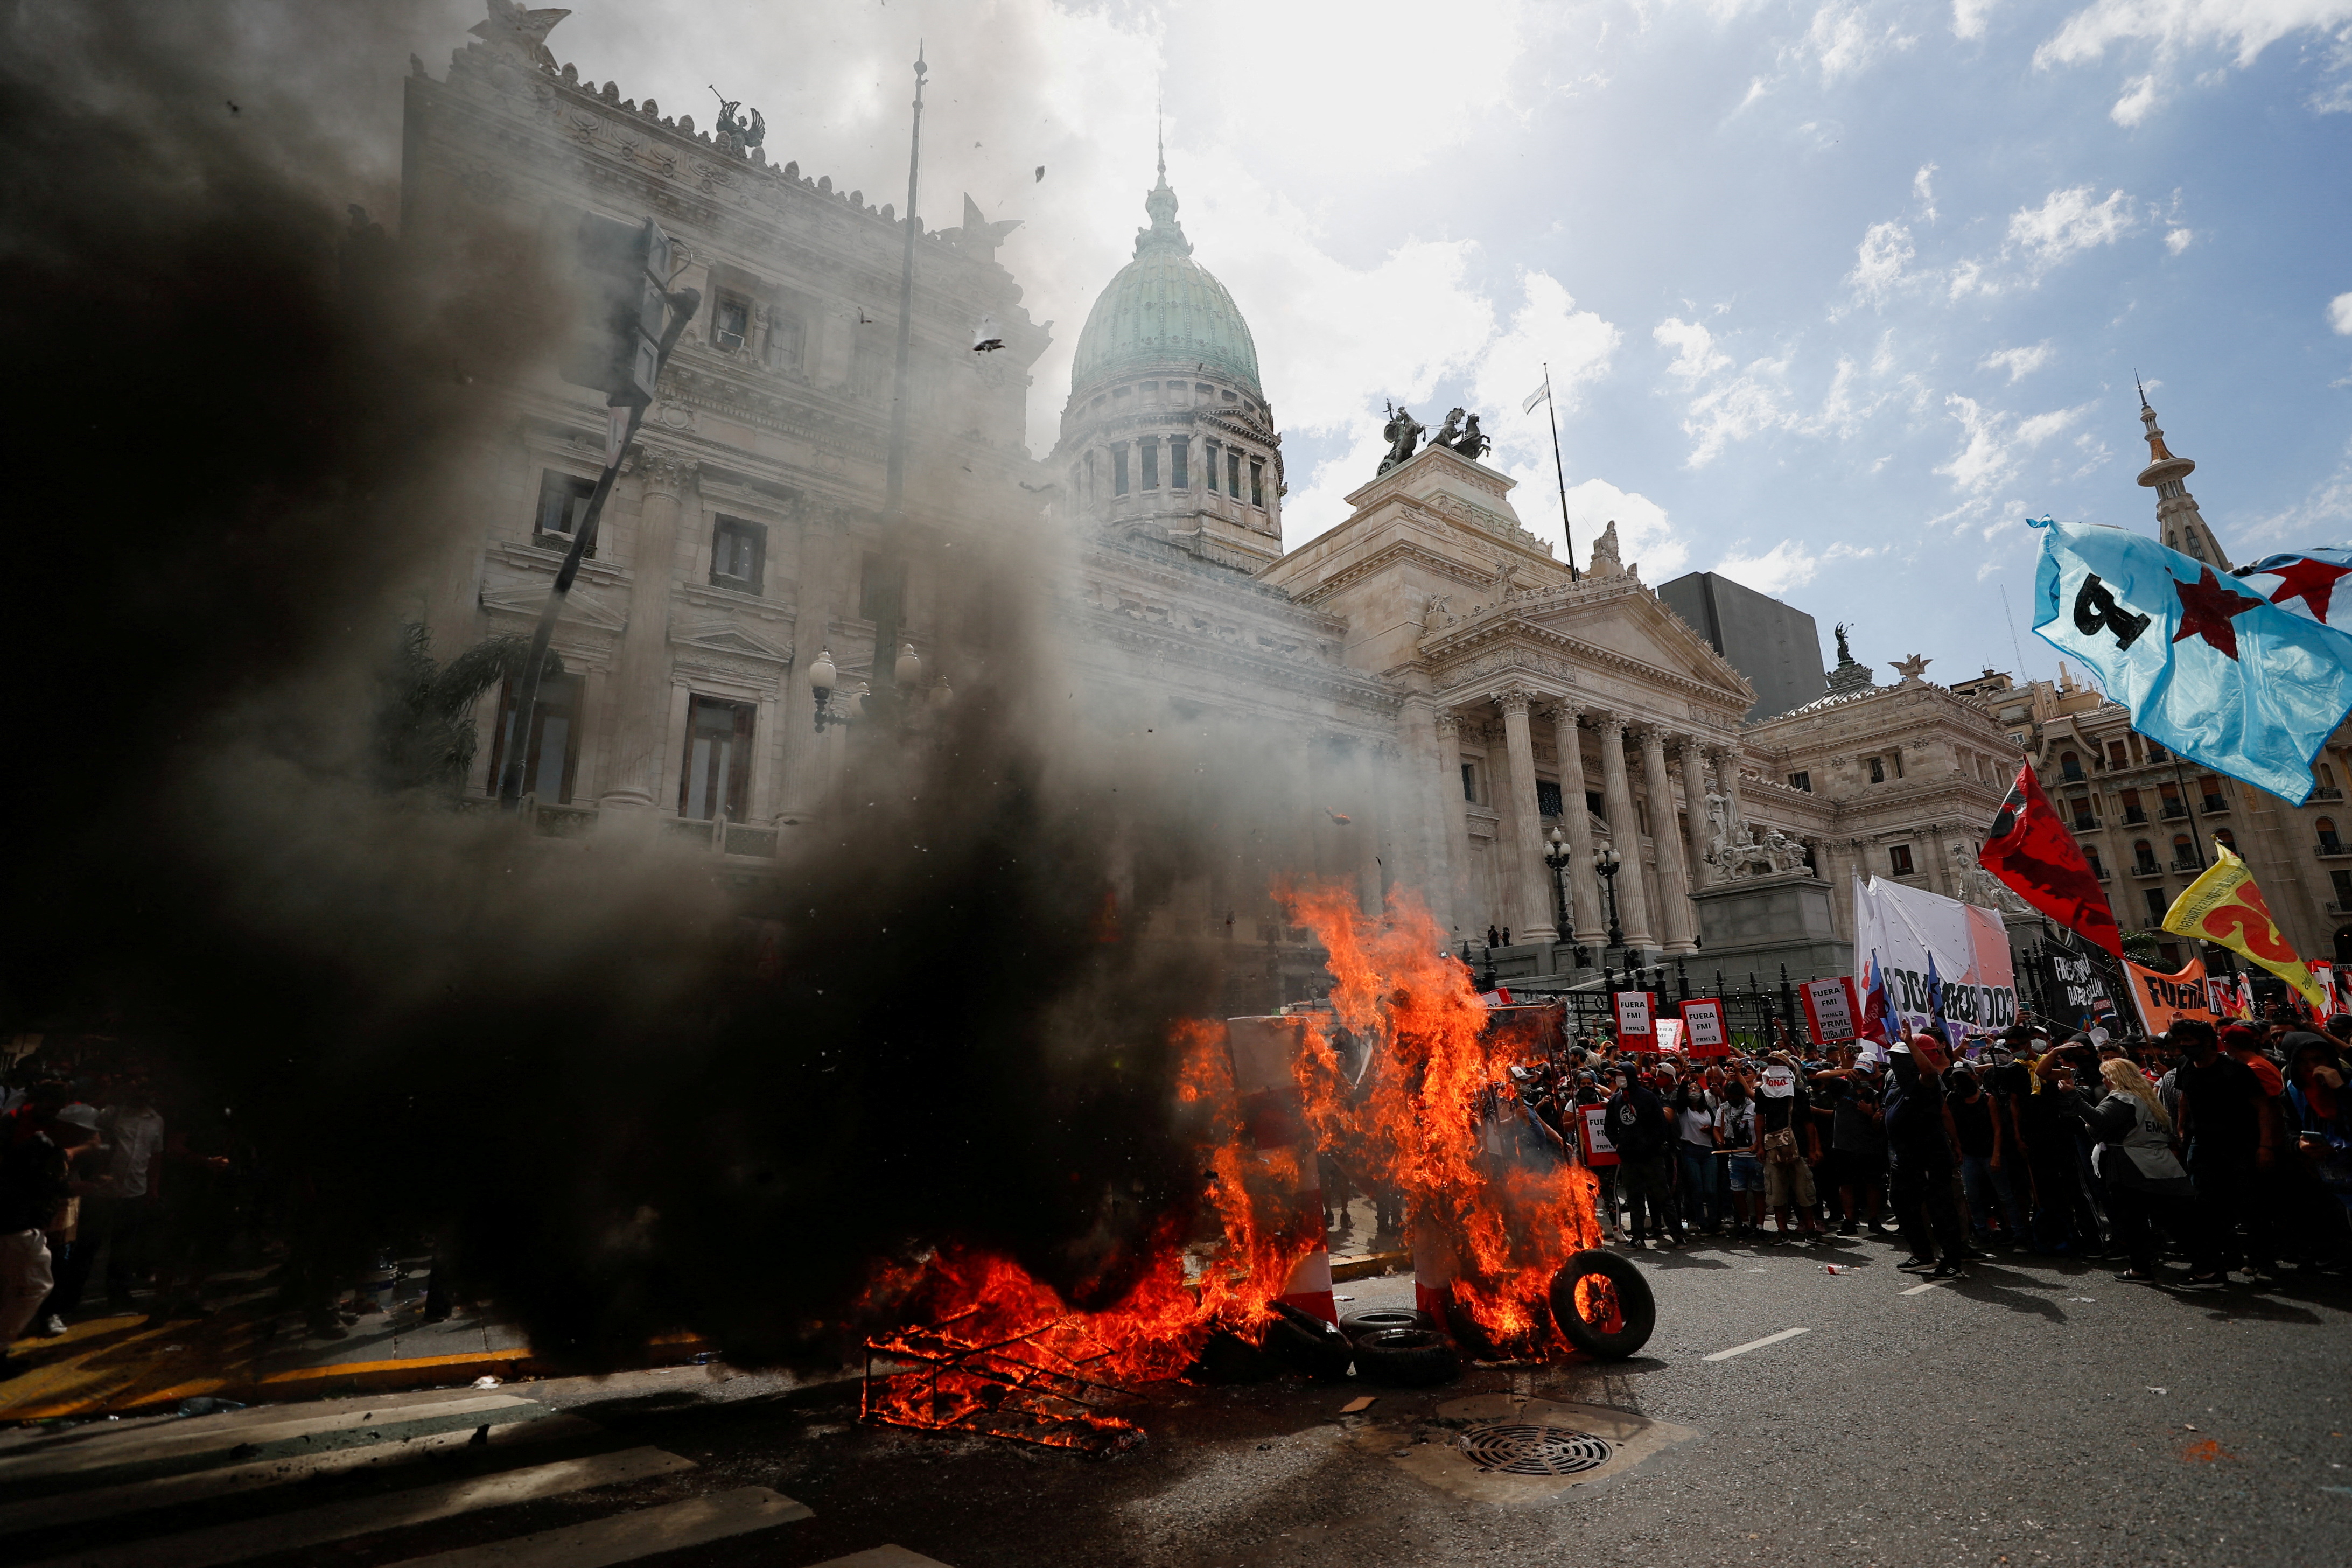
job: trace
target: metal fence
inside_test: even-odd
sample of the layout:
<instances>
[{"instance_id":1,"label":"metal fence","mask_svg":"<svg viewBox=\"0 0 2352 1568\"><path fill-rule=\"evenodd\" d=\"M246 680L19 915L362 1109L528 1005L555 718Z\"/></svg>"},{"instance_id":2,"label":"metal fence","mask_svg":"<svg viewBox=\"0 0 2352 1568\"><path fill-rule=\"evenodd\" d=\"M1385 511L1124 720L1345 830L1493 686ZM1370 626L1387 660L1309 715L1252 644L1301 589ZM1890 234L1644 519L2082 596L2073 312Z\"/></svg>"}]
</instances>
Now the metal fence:
<instances>
[{"instance_id":1,"label":"metal fence","mask_svg":"<svg viewBox=\"0 0 2352 1568\"><path fill-rule=\"evenodd\" d=\"M1776 975L1702 968L1695 973L1685 960L1628 971L1604 969L1601 981L1547 992L1538 981L1517 980L1510 983L1514 995L1557 1001L1567 1005L1566 1034L1592 1042L1611 1038L1614 1022L1613 994L1622 991L1653 992L1661 1013L1673 1012L1683 1001L1720 1000L1733 1049L1743 1053L1769 1050L1781 1044L1778 1026L1785 1027L1787 1041L1801 1047L1813 1045L1797 992L1799 981L1780 966Z\"/></svg>"}]
</instances>

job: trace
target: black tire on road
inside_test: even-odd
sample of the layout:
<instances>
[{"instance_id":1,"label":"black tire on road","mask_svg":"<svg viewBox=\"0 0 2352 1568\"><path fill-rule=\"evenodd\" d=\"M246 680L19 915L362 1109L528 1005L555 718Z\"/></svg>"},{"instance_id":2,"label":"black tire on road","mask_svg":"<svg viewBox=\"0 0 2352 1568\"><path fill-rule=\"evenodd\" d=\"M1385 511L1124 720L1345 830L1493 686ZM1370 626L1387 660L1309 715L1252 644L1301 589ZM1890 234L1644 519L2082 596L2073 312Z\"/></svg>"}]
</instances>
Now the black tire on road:
<instances>
[{"instance_id":1,"label":"black tire on road","mask_svg":"<svg viewBox=\"0 0 2352 1568\"><path fill-rule=\"evenodd\" d=\"M1397 1386L1428 1386L1454 1381L1462 1372L1461 1355L1452 1341L1431 1328L1396 1327L1370 1330L1358 1335L1355 1341L1355 1364L1360 1378Z\"/></svg>"},{"instance_id":2,"label":"black tire on road","mask_svg":"<svg viewBox=\"0 0 2352 1568\"><path fill-rule=\"evenodd\" d=\"M1655 1300L1646 1278L1628 1258L1600 1249L1580 1250L1557 1273L1549 1289L1554 1321L1564 1337L1580 1351L1600 1359L1622 1359L1635 1354L1650 1338L1655 1324ZM1595 1289L1586 1294L1601 1296L1607 1310L1597 1321L1587 1318L1578 1310L1578 1282L1588 1278L1595 1279Z\"/></svg>"},{"instance_id":3,"label":"black tire on road","mask_svg":"<svg viewBox=\"0 0 2352 1568\"><path fill-rule=\"evenodd\" d=\"M1319 1381L1345 1377L1355 1353L1349 1341L1334 1324L1279 1300L1273 1305L1276 1316L1266 1328L1260 1348L1290 1369Z\"/></svg>"},{"instance_id":4,"label":"black tire on road","mask_svg":"<svg viewBox=\"0 0 2352 1568\"><path fill-rule=\"evenodd\" d=\"M1433 1330L1438 1326L1430 1314L1414 1309L1366 1309L1344 1314L1339 1321L1340 1330L1353 1341L1366 1333L1386 1329L1405 1328Z\"/></svg>"}]
</instances>

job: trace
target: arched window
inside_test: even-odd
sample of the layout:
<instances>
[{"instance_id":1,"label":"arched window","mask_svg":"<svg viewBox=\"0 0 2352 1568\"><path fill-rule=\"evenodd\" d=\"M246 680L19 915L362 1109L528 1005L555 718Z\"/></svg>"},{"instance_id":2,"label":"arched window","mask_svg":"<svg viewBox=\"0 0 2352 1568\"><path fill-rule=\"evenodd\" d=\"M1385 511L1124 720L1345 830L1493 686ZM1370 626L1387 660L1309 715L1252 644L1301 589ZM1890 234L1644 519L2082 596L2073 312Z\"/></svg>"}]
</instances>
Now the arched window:
<instances>
[{"instance_id":1,"label":"arched window","mask_svg":"<svg viewBox=\"0 0 2352 1568\"><path fill-rule=\"evenodd\" d=\"M2213 836L2217 842L2235 852L2235 845L2234 835L2231 829L2225 827L2215 829Z\"/></svg>"},{"instance_id":2,"label":"arched window","mask_svg":"<svg viewBox=\"0 0 2352 1568\"><path fill-rule=\"evenodd\" d=\"M2150 842L2145 839L2135 840L2133 847L2136 869L2144 872L2154 872L2159 868Z\"/></svg>"},{"instance_id":3,"label":"arched window","mask_svg":"<svg viewBox=\"0 0 2352 1568\"><path fill-rule=\"evenodd\" d=\"M2078 754L2071 750L2061 753L2060 762L2063 777L2069 781L2078 782L2084 780L2084 775Z\"/></svg>"},{"instance_id":4,"label":"arched window","mask_svg":"<svg viewBox=\"0 0 2352 1568\"><path fill-rule=\"evenodd\" d=\"M2337 837L2336 828L2332 817L2323 816L2315 820L2315 826L2322 854L2341 852L2343 847Z\"/></svg>"},{"instance_id":5,"label":"arched window","mask_svg":"<svg viewBox=\"0 0 2352 1568\"><path fill-rule=\"evenodd\" d=\"M2173 861L2175 869L2189 869L2197 865L2196 851L2192 841L2187 834L2177 834L2172 842Z\"/></svg>"}]
</instances>

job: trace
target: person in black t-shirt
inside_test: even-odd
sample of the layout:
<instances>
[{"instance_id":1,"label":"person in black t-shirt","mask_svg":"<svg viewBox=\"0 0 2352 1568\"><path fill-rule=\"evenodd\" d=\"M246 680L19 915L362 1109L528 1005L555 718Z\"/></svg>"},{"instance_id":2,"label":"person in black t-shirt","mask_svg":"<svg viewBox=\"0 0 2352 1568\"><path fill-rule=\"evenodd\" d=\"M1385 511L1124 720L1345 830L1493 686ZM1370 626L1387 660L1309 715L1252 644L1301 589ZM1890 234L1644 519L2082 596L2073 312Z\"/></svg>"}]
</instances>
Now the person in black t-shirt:
<instances>
[{"instance_id":1,"label":"person in black t-shirt","mask_svg":"<svg viewBox=\"0 0 2352 1568\"><path fill-rule=\"evenodd\" d=\"M1945 1117L1948 1133L1958 1154L1973 1241L1980 1247L1990 1243L1997 1203L2006 1245L2019 1245L2025 1232L2022 1210L2008 1169L2004 1119L1993 1097L1981 1084L1976 1072L1965 1064L1956 1063L1946 1075Z\"/></svg>"},{"instance_id":2,"label":"person in black t-shirt","mask_svg":"<svg viewBox=\"0 0 2352 1568\"><path fill-rule=\"evenodd\" d=\"M2268 1207L2261 1200L2261 1173L2275 1164L2280 1153L2281 1121L2273 1103L2252 1071L2221 1049L2218 1035L2209 1023L2181 1019L2166 1037L2184 1056L2173 1077L2180 1105L2179 1130L2188 1150L2187 1167L2210 1221L2225 1238L2243 1226L2242 1250L2226 1250L2219 1271L2191 1277L2190 1284L2227 1283L2228 1268L2241 1259L2248 1273L2275 1274L2278 1246Z\"/></svg>"}]
</instances>

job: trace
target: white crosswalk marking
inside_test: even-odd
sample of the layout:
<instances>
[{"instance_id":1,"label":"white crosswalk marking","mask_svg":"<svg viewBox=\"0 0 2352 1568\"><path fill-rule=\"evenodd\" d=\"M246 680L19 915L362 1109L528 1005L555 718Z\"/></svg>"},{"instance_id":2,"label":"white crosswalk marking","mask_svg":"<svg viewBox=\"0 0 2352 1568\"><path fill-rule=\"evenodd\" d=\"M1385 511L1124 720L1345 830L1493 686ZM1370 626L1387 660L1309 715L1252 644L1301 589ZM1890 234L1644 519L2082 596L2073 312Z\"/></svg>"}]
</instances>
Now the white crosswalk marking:
<instances>
[{"instance_id":1,"label":"white crosswalk marking","mask_svg":"<svg viewBox=\"0 0 2352 1568\"><path fill-rule=\"evenodd\" d=\"M605 1568L656 1552L671 1551L759 1531L813 1516L808 1507L764 1488L751 1487L607 1517L585 1523L407 1560L392 1568Z\"/></svg>"},{"instance_id":2,"label":"white crosswalk marking","mask_svg":"<svg viewBox=\"0 0 2352 1568\"><path fill-rule=\"evenodd\" d=\"M271 1443L333 1433L362 1432L365 1428L463 1415L536 1405L512 1394L486 1394L390 1407L359 1402L325 1414L291 1415L279 1408L257 1408L123 1434L110 1440L86 1442L0 1460L0 1485L191 1456L211 1449Z\"/></svg>"},{"instance_id":3,"label":"white crosswalk marking","mask_svg":"<svg viewBox=\"0 0 2352 1568\"><path fill-rule=\"evenodd\" d=\"M224 1525L196 1529L161 1540L144 1540L53 1558L27 1568L209 1568L269 1553L296 1550L517 1502L648 1479L694 1468L691 1461L650 1447L546 1464L461 1481L418 1488L382 1497L369 1497Z\"/></svg>"},{"instance_id":4,"label":"white crosswalk marking","mask_svg":"<svg viewBox=\"0 0 2352 1568\"><path fill-rule=\"evenodd\" d=\"M471 1447L479 1426L465 1426L417 1436L179 1473L42 1497L0 1506L0 1534L110 1518L178 1503L281 1486L332 1472L402 1464L428 1453ZM506 1409L481 1413L490 1424L508 1417L508 1425L492 1425L488 1443L495 1445L581 1436L598 1430L593 1424L575 1417L546 1415L541 1405L522 1405L510 1418Z\"/></svg>"}]
</instances>

